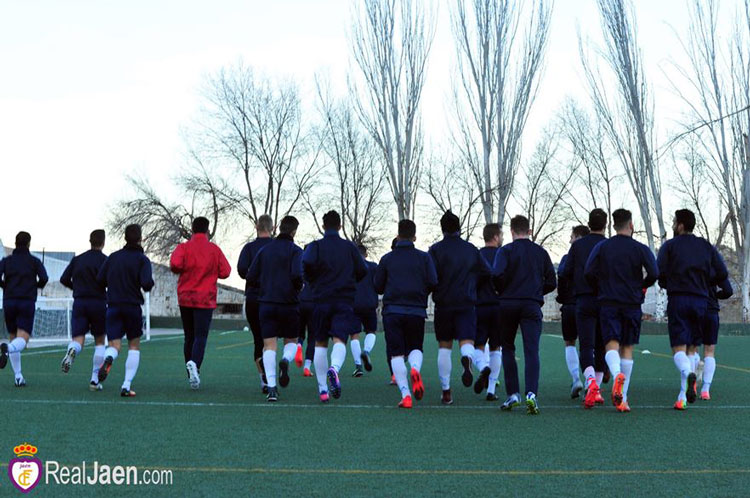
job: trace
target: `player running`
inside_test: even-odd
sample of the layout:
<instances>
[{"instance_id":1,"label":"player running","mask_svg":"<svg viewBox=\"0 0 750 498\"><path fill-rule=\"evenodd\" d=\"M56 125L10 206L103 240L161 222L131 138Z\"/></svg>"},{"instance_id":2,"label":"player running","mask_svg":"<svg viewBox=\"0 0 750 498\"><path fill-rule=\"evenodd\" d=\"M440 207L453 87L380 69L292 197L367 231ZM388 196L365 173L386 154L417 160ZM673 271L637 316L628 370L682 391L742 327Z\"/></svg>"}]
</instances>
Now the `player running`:
<instances>
[{"instance_id":1,"label":"player running","mask_svg":"<svg viewBox=\"0 0 750 498\"><path fill-rule=\"evenodd\" d=\"M495 392L502 365L502 356L500 342L500 334L499 297L490 279L480 283L478 290L476 311L477 321L476 337L474 343L474 365L480 372L485 368L489 368L488 380L486 384L482 382L484 375L480 375L474 386L475 393L480 394L486 387L487 391L486 401L497 401L498 397ZM490 268L493 264L498 249L502 244L502 231L500 225L496 223L486 224L483 230L484 247L480 249L480 253ZM489 362L485 360L484 349L489 342Z\"/></svg>"},{"instance_id":2,"label":"player running","mask_svg":"<svg viewBox=\"0 0 750 498\"><path fill-rule=\"evenodd\" d=\"M728 270L717 250L706 240L692 234L695 224L695 214L687 209L676 210L673 225L674 238L663 244L658 254L657 261L659 271L658 284L667 291L668 299L667 312L670 341L674 356L674 362L681 376L681 388L674 406L675 410L685 410L688 403L693 403L697 397L696 383L697 379L690 357L702 339L702 328L706 318L709 290L726 280L728 276Z\"/></svg>"},{"instance_id":3,"label":"player running","mask_svg":"<svg viewBox=\"0 0 750 498\"><path fill-rule=\"evenodd\" d=\"M183 353L190 387L197 390L200 386L200 371L203 360L213 312L216 307L217 289L217 280L229 278L231 267L225 256L219 247L209 241L209 220L204 217L196 217L192 223L192 236L190 240L177 246L170 258L170 268L172 272L178 274L177 293L184 333Z\"/></svg>"},{"instance_id":4,"label":"player running","mask_svg":"<svg viewBox=\"0 0 750 498\"><path fill-rule=\"evenodd\" d=\"M580 365L578 353L576 349L576 343L578 336L575 313L576 301L572 282L566 279L563 273L568 256L564 254L558 266L558 290L556 300L560 305L562 334L565 346L565 356L567 367L572 379L570 395L572 399L578 398L583 387L580 378ZM579 225L571 230L570 245L590 233L589 227L583 225Z\"/></svg>"},{"instance_id":5,"label":"player running","mask_svg":"<svg viewBox=\"0 0 750 498\"><path fill-rule=\"evenodd\" d=\"M311 242L303 254L303 272L305 280L312 284L315 306L312 319L316 344L314 356L315 373L318 381L320 400L325 403L329 401L329 385L331 397L339 398L341 394L341 386L339 374L346 357L346 342L349 336L357 330L357 323L353 308L353 299L357 282L367 276L367 268L359 252L354 244L339 237L341 222L340 215L335 211L329 211L323 217L324 238ZM327 349L330 337L334 342L331 353L331 365L329 369Z\"/></svg>"},{"instance_id":6,"label":"player running","mask_svg":"<svg viewBox=\"0 0 750 498\"><path fill-rule=\"evenodd\" d=\"M253 358L259 374L262 393L267 394L268 390L262 361L263 349L263 340L260 327L259 314L259 307L257 299L257 290L246 283L245 290L246 301L245 306L246 317L253 337L254 347ZM271 242L271 234L273 230L273 219L265 213L257 219L256 226L257 238L244 246L238 259L237 268L238 274L241 278L245 279L254 258L262 247Z\"/></svg>"},{"instance_id":7,"label":"player running","mask_svg":"<svg viewBox=\"0 0 750 498\"><path fill-rule=\"evenodd\" d=\"M279 368L280 372L279 385L285 388L289 383L289 363L294 360L299 329L299 301L298 296L303 284L301 259L303 250L293 242L299 223L294 216L285 216L281 221L278 236L258 252L247 274L247 280L250 285L258 288L259 317L264 344L263 361L268 387L267 401L276 402L278 398L276 362L278 338L283 338L284 346Z\"/></svg>"},{"instance_id":8,"label":"player running","mask_svg":"<svg viewBox=\"0 0 750 498\"><path fill-rule=\"evenodd\" d=\"M81 352L84 345L86 333L90 332L94 339L94 349L92 371L89 387L92 391L102 390L98 380L98 372L104 360L105 350L106 296L106 290L97 280L98 271L107 259L103 251L105 243L105 231L99 229L91 232L90 239L91 249L73 258L62 274L60 281L64 286L73 290L74 301L72 310L71 327L72 339L67 348L67 352L61 363L61 369L63 373L68 373L75 359Z\"/></svg>"},{"instance_id":9,"label":"player running","mask_svg":"<svg viewBox=\"0 0 750 498\"><path fill-rule=\"evenodd\" d=\"M633 348L639 341L642 314L641 309L646 289L655 283L658 275L655 258L648 247L633 239L634 227L630 210L618 209L612 213L613 225L616 235L609 239L601 242L595 246L587 262L584 273L585 278L592 288L597 289L597 302L600 308L601 332L606 351L605 359L614 378L612 393L613 404L619 412L630 412L627 395L633 367Z\"/></svg>"},{"instance_id":10,"label":"player running","mask_svg":"<svg viewBox=\"0 0 750 498\"><path fill-rule=\"evenodd\" d=\"M359 323L358 330L365 332L364 349L360 347L359 332L352 335L350 345L352 356L355 364L354 377L361 377L363 373L362 366L367 372L372 371L372 363L370 359L370 354L376 342L377 318L378 294L375 290L373 278L378 264L367 260L367 247L359 243L358 249L367 267L368 275L357 283L354 301L354 311Z\"/></svg>"},{"instance_id":11,"label":"player running","mask_svg":"<svg viewBox=\"0 0 750 498\"><path fill-rule=\"evenodd\" d=\"M467 387L471 386L473 379L471 368L474 351L474 341L476 334L476 318L477 286L485 280L489 280L490 268L476 247L459 236L461 228L459 218L449 210L442 217L440 221L443 239L430 247L429 252L435 265L438 277L438 284L433 293L433 299L435 303L434 324L436 338L439 344L437 364L442 390L442 403L448 405L453 403L450 386L451 368L451 353L454 339L459 342L463 370L462 383ZM480 378L483 385L487 382L491 370L483 365Z\"/></svg>"},{"instance_id":12,"label":"player running","mask_svg":"<svg viewBox=\"0 0 750 498\"><path fill-rule=\"evenodd\" d=\"M132 224L125 227L125 236L126 244L123 249L117 251L110 255L99 270L97 278L98 282L107 289L107 302L106 329L108 345L105 351L105 359L98 372L99 385L106 379L120 351L123 335L128 337L128 354L125 366L125 377L121 389L121 397L132 397L137 394L131 390L131 384L137 372L140 360L140 339L143 333L142 326L142 305L144 301L141 291L150 292L154 285L151 263L141 247L142 233L140 225Z\"/></svg>"},{"instance_id":13,"label":"player running","mask_svg":"<svg viewBox=\"0 0 750 498\"><path fill-rule=\"evenodd\" d=\"M30 253L30 245L31 237L29 233L22 231L16 235L15 248L11 255L0 260L0 285L3 289L3 310L5 323L9 334L9 343L0 343L0 370L6 367L9 357L14 374L16 387L25 387L26 383L21 367L21 352L26 346L33 332L35 312L35 305L39 288L43 289L48 281L48 276L43 264L39 259Z\"/></svg>"},{"instance_id":14,"label":"player running","mask_svg":"<svg viewBox=\"0 0 750 498\"><path fill-rule=\"evenodd\" d=\"M314 356L315 344L315 339L312 333L311 320L314 307L312 288L310 284L305 282L303 287L299 294L299 327L297 351L295 357L295 361L298 367L302 367L302 351L305 338L307 339L307 344L304 350L304 364L303 377L312 377L311 367Z\"/></svg>"},{"instance_id":15,"label":"player running","mask_svg":"<svg viewBox=\"0 0 750 498\"><path fill-rule=\"evenodd\" d=\"M733 289L728 279L726 279L717 287L712 285L709 289L708 302L706 316L702 332L702 342L704 350L704 363L702 377L698 375L697 382L702 382L700 398L705 401L711 400L710 389L716 368L715 353L715 348L718 341L719 319L720 306L718 300L721 299L727 299L733 295ZM697 349L695 355L698 356Z\"/></svg>"},{"instance_id":16,"label":"player running","mask_svg":"<svg viewBox=\"0 0 750 498\"><path fill-rule=\"evenodd\" d=\"M402 408L411 408L413 404L409 387L404 357L407 356L411 369L410 374L415 398L420 401L424 394L424 386L420 372L423 360L424 327L428 295L437 284L438 279L432 258L426 253L415 248L416 226L412 220L401 220L398 225L398 241L395 248L381 259L375 274L375 289L379 294L383 294L383 319L387 348L395 378L402 398L398 406Z\"/></svg>"},{"instance_id":17,"label":"player running","mask_svg":"<svg viewBox=\"0 0 750 498\"><path fill-rule=\"evenodd\" d=\"M503 370L508 398L500 408L507 411L520 404L520 387L515 352L515 338L520 325L524 348L526 404L528 414L534 415L539 413L537 398L540 368L539 351L539 344L542 328L542 306L544 302L544 295L554 290L557 286L555 271L549 255L545 249L530 240L529 219L520 215L512 218L510 222L511 234L513 241L499 249L496 255L492 270L495 286L500 296L500 317Z\"/></svg>"}]
</instances>

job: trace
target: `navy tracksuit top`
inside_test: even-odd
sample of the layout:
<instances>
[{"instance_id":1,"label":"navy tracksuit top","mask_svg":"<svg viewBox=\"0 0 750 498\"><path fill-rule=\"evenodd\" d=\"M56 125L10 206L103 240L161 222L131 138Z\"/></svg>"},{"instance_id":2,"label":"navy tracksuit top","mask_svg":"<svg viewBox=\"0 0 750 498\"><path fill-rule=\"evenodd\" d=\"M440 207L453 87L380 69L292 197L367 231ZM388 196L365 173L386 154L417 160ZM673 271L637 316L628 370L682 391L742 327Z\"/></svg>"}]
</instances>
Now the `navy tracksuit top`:
<instances>
[{"instance_id":1,"label":"navy tracksuit top","mask_svg":"<svg viewBox=\"0 0 750 498\"><path fill-rule=\"evenodd\" d=\"M438 275L438 284L433 293L433 300L437 306L445 308L464 308L476 306L477 300L477 287L489 280L491 273L489 266L476 247L463 239L457 234L444 234L444 238L430 247L429 254L432 258Z\"/></svg>"},{"instance_id":2,"label":"navy tracksuit top","mask_svg":"<svg viewBox=\"0 0 750 498\"><path fill-rule=\"evenodd\" d=\"M323 238L309 243L302 256L304 280L312 285L313 299L316 303L340 303L353 305L356 283L367 276L368 272L364 261L355 245L351 242L341 238L337 230L326 230Z\"/></svg>"},{"instance_id":3,"label":"navy tracksuit top","mask_svg":"<svg viewBox=\"0 0 750 498\"><path fill-rule=\"evenodd\" d=\"M272 304L295 304L299 303L298 294L303 285L301 260L302 256L302 249L295 244L291 236L282 234L271 242L263 246L254 259L247 274L247 283L258 290L257 302Z\"/></svg>"},{"instance_id":4,"label":"navy tracksuit top","mask_svg":"<svg viewBox=\"0 0 750 498\"><path fill-rule=\"evenodd\" d=\"M479 284L477 298L477 305L497 305L500 301L499 296L495 289L491 279L486 279ZM482 247L479 251L482 256L485 260L490 269L494 263L495 256L499 248L495 247Z\"/></svg>"},{"instance_id":5,"label":"navy tracksuit top","mask_svg":"<svg viewBox=\"0 0 750 498\"><path fill-rule=\"evenodd\" d=\"M107 288L107 301L108 305L126 304L131 305L142 305L144 301L141 291L149 292L154 286L151 263L140 246L127 244L124 248L113 253L108 257L99 270L97 278L100 284Z\"/></svg>"},{"instance_id":6,"label":"navy tracksuit top","mask_svg":"<svg viewBox=\"0 0 750 498\"><path fill-rule=\"evenodd\" d=\"M367 271L367 276L358 282L357 281L353 306L355 310L368 310L377 308L378 304L378 294L375 289L374 282L374 277L378 264L373 262L365 260Z\"/></svg>"},{"instance_id":7,"label":"navy tracksuit top","mask_svg":"<svg viewBox=\"0 0 750 498\"><path fill-rule=\"evenodd\" d=\"M394 249L382 257L376 271L374 279L374 285L376 292L383 295L383 314L406 314L426 317L425 311L429 294L436 286L438 282L438 276L432 259L428 253L416 249L411 241L399 241Z\"/></svg>"},{"instance_id":8,"label":"navy tracksuit top","mask_svg":"<svg viewBox=\"0 0 750 498\"><path fill-rule=\"evenodd\" d=\"M558 276L558 284L556 301L562 305L575 305L575 294L573 288L572 282L564 277L564 269L567 262L567 255L564 255L559 263L557 272Z\"/></svg>"},{"instance_id":9,"label":"navy tracksuit top","mask_svg":"<svg viewBox=\"0 0 750 498\"><path fill-rule=\"evenodd\" d=\"M554 290L557 284L555 271L548 253L544 248L528 239L518 239L504 246L497 252L492 270L495 287L499 292L501 300L534 300L541 306L544 302L544 295Z\"/></svg>"},{"instance_id":10,"label":"navy tracksuit top","mask_svg":"<svg viewBox=\"0 0 750 498\"><path fill-rule=\"evenodd\" d=\"M245 280L249 269L255 257L263 246L271 242L273 239L269 237L265 237L261 238L258 238L246 244L241 251L237 264L237 270L239 277ZM246 282L245 291L246 300L251 301L256 301L258 297L258 289L250 285L249 282Z\"/></svg>"},{"instance_id":11,"label":"navy tracksuit top","mask_svg":"<svg viewBox=\"0 0 750 498\"><path fill-rule=\"evenodd\" d=\"M723 282L728 276L728 270L723 260L714 246L704 239L691 234L683 234L665 242L659 251L657 261L659 272L658 280L661 287L665 289L669 295L689 295L708 298L710 288Z\"/></svg>"},{"instance_id":12,"label":"navy tracksuit top","mask_svg":"<svg viewBox=\"0 0 750 498\"><path fill-rule=\"evenodd\" d=\"M106 291L105 287L101 285L97 279L99 270L107 258L101 250L97 250L91 249L73 258L62 274L60 281L64 286L73 290L73 297L76 298L98 299L102 300L106 299Z\"/></svg>"},{"instance_id":13,"label":"navy tracksuit top","mask_svg":"<svg viewBox=\"0 0 750 498\"><path fill-rule=\"evenodd\" d=\"M44 288L49 279L41 260L30 253L29 249L23 248L16 248L11 255L0 260L0 285L3 289L3 300L12 299L36 301L38 289Z\"/></svg>"},{"instance_id":14,"label":"navy tracksuit top","mask_svg":"<svg viewBox=\"0 0 750 498\"><path fill-rule=\"evenodd\" d=\"M573 242L570 248L561 275L562 278L567 279L570 284L573 288L573 292L576 297L584 295L595 295L595 291L586 280L584 276L584 271L586 263L591 252L597 244L607 239L606 237L600 234L591 233Z\"/></svg>"}]
</instances>

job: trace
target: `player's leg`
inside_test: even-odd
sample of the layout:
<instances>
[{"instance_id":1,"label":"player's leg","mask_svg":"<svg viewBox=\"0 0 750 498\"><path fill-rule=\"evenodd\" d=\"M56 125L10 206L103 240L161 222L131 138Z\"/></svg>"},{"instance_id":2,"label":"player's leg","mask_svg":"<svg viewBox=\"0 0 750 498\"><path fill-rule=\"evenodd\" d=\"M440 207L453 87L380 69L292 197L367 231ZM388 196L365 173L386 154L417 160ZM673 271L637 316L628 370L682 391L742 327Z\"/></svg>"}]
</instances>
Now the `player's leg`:
<instances>
[{"instance_id":1,"label":"player's leg","mask_svg":"<svg viewBox=\"0 0 750 498\"><path fill-rule=\"evenodd\" d=\"M502 360L500 324L500 310L499 306L494 306L494 315L490 325L488 333L489 359L490 375L488 380L487 395L486 397L487 401L497 401L498 397L495 393L502 366Z\"/></svg>"},{"instance_id":2,"label":"player's leg","mask_svg":"<svg viewBox=\"0 0 750 498\"><path fill-rule=\"evenodd\" d=\"M425 318L417 316L403 316L402 321L404 322L406 351L408 351L408 359L410 367L410 374L412 382L412 389L417 400L421 400L424 395L424 384L421 375L421 369L423 361L423 354L424 332Z\"/></svg>"},{"instance_id":3,"label":"player's leg","mask_svg":"<svg viewBox=\"0 0 750 498\"><path fill-rule=\"evenodd\" d=\"M700 396L702 400L710 400L710 390L716 369L715 350L718 341L719 319L719 315L718 311L712 310L708 310L705 315L703 331L704 361L704 366L702 380L701 392Z\"/></svg>"},{"instance_id":4,"label":"player's leg","mask_svg":"<svg viewBox=\"0 0 750 498\"><path fill-rule=\"evenodd\" d=\"M362 350L360 340L360 332L362 329L362 322L358 313L355 313L355 319L357 323L357 332L351 335L349 343L352 358L354 362L355 368L352 374L353 377L362 377L364 374L364 370L362 364Z\"/></svg>"},{"instance_id":5,"label":"player's leg","mask_svg":"<svg viewBox=\"0 0 750 498\"><path fill-rule=\"evenodd\" d=\"M502 352L502 367L504 371L504 378L506 389L507 399L501 406L501 410L510 410L514 407L520 405L520 389L517 365L515 358L515 339L520 320L520 311L517 305L506 303L502 303L500 309L500 333Z\"/></svg>"},{"instance_id":6,"label":"player's leg","mask_svg":"<svg viewBox=\"0 0 750 498\"><path fill-rule=\"evenodd\" d=\"M265 375L268 388L267 401L275 403L278 399L277 376L276 364L278 335L279 325L277 318L276 307L273 305L260 303L259 308L260 329L263 337L263 351L262 356Z\"/></svg>"},{"instance_id":7,"label":"player's leg","mask_svg":"<svg viewBox=\"0 0 750 498\"><path fill-rule=\"evenodd\" d=\"M259 316L259 305L257 301L247 299L245 308L246 310L246 316L253 339L254 346L253 351L253 359L259 375L261 389L264 394L268 393L262 357L263 353L263 338L261 332L261 328Z\"/></svg>"},{"instance_id":8,"label":"player's leg","mask_svg":"<svg viewBox=\"0 0 750 498\"><path fill-rule=\"evenodd\" d=\"M299 328L299 309L297 305L291 306L279 307L279 314L276 316L280 323L279 334L283 337L284 343L284 347L282 353L282 358L279 364L280 377L279 378L279 383L281 387L287 387L290 381L289 372L289 365L294 359L297 349L297 343L296 339Z\"/></svg>"},{"instance_id":9,"label":"player's leg","mask_svg":"<svg viewBox=\"0 0 750 498\"><path fill-rule=\"evenodd\" d=\"M585 387L587 391L593 389L595 392L599 390L599 385L596 381L596 377L594 365L594 356L596 329L596 322L599 320L597 314L591 310L590 296L579 296L577 299L575 316L577 328L579 336L580 364L585 381Z\"/></svg>"},{"instance_id":10,"label":"player's leg","mask_svg":"<svg viewBox=\"0 0 750 498\"><path fill-rule=\"evenodd\" d=\"M623 390L626 377L622 372L621 364L620 349L621 339L623 331L623 315L620 309L612 306L602 306L600 310L600 321L602 340L605 345L605 360L610 371L614 378L612 390L612 401L614 406L617 407L622 403L623 395Z\"/></svg>"},{"instance_id":11,"label":"player's leg","mask_svg":"<svg viewBox=\"0 0 750 498\"><path fill-rule=\"evenodd\" d=\"M376 341L377 319L377 311L375 308L367 310L362 319L365 332L364 346L361 357L362 363L366 371L372 371L372 363L370 357L371 352L375 345Z\"/></svg>"},{"instance_id":12,"label":"player's leg","mask_svg":"<svg viewBox=\"0 0 750 498\"><path fill-rule=\"evenodd\" d=\"M339 374L342 368L346 358L346 344L348 337L356 331L360 325L358 320L351 306L343 303L333 304L331 318L330 335L333 341L331 353L331 365L327 372L327 378L331 395L336 399L340 397L341 393L341 384Z\"/></svg>"},{"instance_id":13,"label":"player's leg","mask_svg":"<svg viewBox=\"0 0 750 498\"><path fill-rule=\"evenodd\" d=\"M320 399L324 403L329 401L329 392L327 382L327 373L329 368L328 355L328 344L329 340L331 304L316 304L312 316L311 323L315 340L315 347L313 363L318 384Z\"/></svg>"},{"instance_id":14,"label":"player's leg","mask_svg":"<svg viewBox=\"0 0 750 498\"><path fill-rule=\"evenodd\" d=\"M573 399L578 398L583 387L580 378L580 362L578 352L576 348L576 343L578 336L576 325L575 305L563 305L561 308L561 322L562 334L565 346L564 350L566 364L572 380L570 394Z\"/></svg>"},{"instance_id":15,"label":"player's leg","mask_svg":"<svg viewBox=\"0 0 750 498\"><path fill-rule=\"evenodd\" d=\"M130 388L138 370L140 361L140 341L143 334L142 325L142 311L140 305L132 305L124 308L124 318L125 330L128 341L128 354L125 365L125 374L124 381L121 387L121 397L133 397L136 393Z\"/></svg>"},{"instance_id":16,"label":"player's leg","mask_svg":"<svg viewBox=\"0 0 750 498\"><path fill-rule=\"evenodd\" d=\"M4 367L10 359L11 366L14 372L14 382L17 387L24 387L26 383L22 373L21 364L21 352L26 346L33 332L33 327L35 311L35 306L34 302L27 300L6 300L4 303L4 311L6 323L9 334L10 343L0 345L0 366Z\"/></svg>"},{"instance_id":17,"label":"player's leg","mask_svg":"<svg viewBox=\"0 0 750 498\"><path fill-rule=\"evenodd\" d=\"M539 347L542 329L542 314L541 307L535 303L529 303L523 305L520 318L520 326L522 334L524 351L526 403L528 414L535 415L539 413L537 398L538 391L540 370Z\"/></svg>"},{"instance_id":18,"label":"player's leg","mask_svg":"<svg viewBox=\"0 0 750 498\"><path fill-rule=\"evenodd\" d=\"M476 334L474 344L473 365L480 373L474 385L474 390L476 394L480 394L483 390L488 388L491 371L488 360L485 356L484 350L489 336L489 331L492 326L496 312L495 306L490 305L476 306Z\"/></svg>"},{"instance_id":19,"label":"player's leg","mask_svg":"<svg viewBox=\"0 0 750 498\"><path fill-rule=\"evenodd\" d=\"M192 356L193 347L195 342L195 314L196 308L181 306L179 308L184 333L183 350L183 355L189 384L192 389L198 389L200 385L200 379L198 371L198 367Z\"/></svg>"},{"instance_id":20,"label":"player's leg","mask_svg":"<svg viewBox=\"0 0 750 498\"><path fill-rule=\"evenodd\" d=\"M14 374L14 382L16 387L26 387L26 382L24 376L23 378L21 363L21 352L26 346L30 338L30 333L26 330L19 327L14 334L9 335L10 341L8 344L8 355Z\"/></svg>"},{"instance_id":21,"label":"player's leg","mask_svg":"<svg viewBox=\"0 0 750 498\"><path fill-rule=\"evenodd\" d=\"M687 394L688 380L691 375L695 375L691 371L691 363L686 353L688 345L692 340L686 307L683 296L671 296L667 303L668 328L674 363L680 374L680 390L674 408L678 410L685 410L687 402Z\"/></svg>"},{"instance_id":22,"label":"player's leg","mask_svg":"<svg viewBox=\"0 0 750 498\"><path fill-rule=\"evenodd\" d=\"M92 305L89 310L90 331L94 338L94 351L92 361L92 372L89 385L89 390L94 391L101 390L102 386L99 385L98 378L98 372L105 360L106 317L107 309L105 300L100 300Z\"/></svg>"},{"instance_id":23,"label":"player's leg","mask_svg":"<svg viewBox=\"0 0 750 498\"><path fill-rule=\"evenodd\" d=\"M122 307L113 305L107 307L106 318L106 324L107 346L104 353L104 360L97 373L97 381L99 385L106 380L114 362L119 355L122 337L125 335L125 324L123 320Z\"/></svg>"},{"instance_id":24,"label":"player's leg","mask_svg":"<svg viewBox=\"0 0 750 498\"><path fill-rule=\"evenodd\" d=\"M306 337L307 343L305 350L303 375L306 377L312 377L312 363L314 358L315 348L315 338L312 325L312 317L314 306L312 303L300 303L299 310L300 323L299 334L303 339Z\"/></svg>"},{"instance_id":25,"label":"player's leg","mask_svg":"<svg viewBox=\"0 0 750 498\"><path fill-rule=\"evenodd\" d=\"M193 324L193 335L192 348L190 352L190 360L186 363L190 365L189 372L192 388L197 390L200 386L200 372L204 358L213 313L213 309L199 308L192 308Z\"/></svg>"},{"instance_id":26,"label":"player's leg","mask_svg":"<svg viewBox=\"0 0 750 498\"><path fill-rule=\"evenodd\" d=\"M71 319L71 340L66 349L66 353L61 362L61 372L68 373L77 355L81 353L84 343L85 335L91 328L87 314L85 304L79 299L75 299L72 310Z\"/></svg>"},{"instance_id":27,"label":"player's leg","mask_svg":"<svg viewBox=\"0 0 750 498\"><path fill-rule=\"evenodd\" d=\"M462 377L462 382L465 387L470 387L474 381L472 371L472 364L474 356L474 341L476 334L476 310L473 306L469 309L456 311L454 314L454 324L455 336L459 343L461 358L461 364L463 368ZM482 387L489 374L489 370L487 370L485 379L481 383Z\"/></svg>"},{"instance_id":28,"label":"player's leg","mask_svg":"<svg viewBox=\"0 0 750 498\"><path fill-rule=\"evenodd\" d=\"M452 319L452 313L446 311L436 305L434 313L434 327L436 339L439 345L437 360L438 373L441 385L442 393L442 403L449 405L453 403L450 387L450 381L452 366L451 359L451 355L454 336L454 327Z\"/></svg>"},{"instance_id":29,"label":"player's leg","mask_svg":"<svg viewBox=\"0 0 750 498\"><path fill-rule=\"evenodd\" d=\"M402 408L411 408L412 404L411 393L409 388L407 372L404 358L406 346L405 333L403 315L387 315L384 324L386 328L386 340L391 359L391 363L395 379L401 395L401 399L398 406Z\"/></svg>"}]
</instances>

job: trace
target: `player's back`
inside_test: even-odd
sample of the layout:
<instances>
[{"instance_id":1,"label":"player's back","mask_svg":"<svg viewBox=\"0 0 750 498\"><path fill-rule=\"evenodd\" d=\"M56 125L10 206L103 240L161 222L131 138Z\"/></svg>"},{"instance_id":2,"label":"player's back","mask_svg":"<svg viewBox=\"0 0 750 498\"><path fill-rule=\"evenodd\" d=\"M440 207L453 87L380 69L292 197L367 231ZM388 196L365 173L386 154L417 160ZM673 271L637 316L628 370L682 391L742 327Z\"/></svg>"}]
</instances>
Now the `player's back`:
<instances>
[{"instance_id":1,"label":"player's back","mask_svg":"<svg viewBox=\"0 0 750 498\"><path fill-rule=\"evenodd\" d=\"M490 305L499 303L499 296L496 291L492 282L491 279L485 279L479 283L477 293L477 304L482 305ZM499 248L497 247L482 247L479 251L489 268L493 265L495 257Z\"/></svg>"},{"instance_id":2,"label":"player's back","mask_svg":"<svg viewBox=\"0 0 750 498\"><path fill-rule=\"evenodd\" d=\"M430 255L415 248L412 242L405 241L399 241L394 249L383 257L377 269L375 280L375 289L383 294L384 313L390 307L397 306L418 308L422 309L426 308L429 294L437 283L437 276Z\"/></svg>"},{"instance_id":3,"label":"player's back","mask_svg":"<svg viewBox=\"0 0 750 498\"><path fill-rule=\"evenodd\" d=\"M364 261L355 245L351 242L341 238L336 230L327 230L323 238L310 243L303 256L303 268L305 279L312 284L313 298L316 303L327 303L340 302L353 305L356 282L367 276L367 271Z\"/></svg>"},{"instance_id":4,"label":"player's back","mask_svg":"<svg viewBox=\"0 0 750 498\"><path fill-rule=\"evenodd\" d=\"M595 294L594 290L589 284L584 276L585 265L589 257L595 246L606 239L605 235L590 233L572 243L564 269L565 277L569 278L573 287L573 291L576 296Z\"/></svg>"},{"instance_id":5,"label":"player's back","mask_svg":"<svg viewBox=\"0 0 750 498\"><path fill-rule=\"evenodd\" d=\"M725 265L715 248L706 240L691 234L679 235L664 243L659 252L657 261L659 268L659 283L669 294L676 295L680 294L707 297L709 288L714 282L720 282L727 278L728 273Z\"/></svg>"},{"instance_id":6,"label":"player's back","mask_svg":"<svg viewBox=\"0 0 750 498\"><path fill-rule=\"evenodd\" d=\"M378 296L374 286L374 277L378 264L373 262L365 260L367 271L366 277L357 282L356 286L354 302L354 308L357 310L364 310L377 308L378 304Z\"/></svg>"},{"instance_id":7,"label":"player's back","mask_svg":"<svg viewBox=\"0 0 750 498\"><path fill-rule=\"evenodd\" d=\"M533 300L543 304L543 295L555 289L556 285L556 276L549 255L545 249L529 239L518 239L504 246L498 251L493 266L493 272L501 300Z\"/></svg>"},{"instance_id":8,"label":"player's back","mask_svg":"<svg viewBox=\"0 0 750 498\"><path fill-rule=\"evenodd\" d=\"M429 252L434 262L438 277L438 284L433 293L433 300L438 306L457 308L474 306L477 301L477 287L480 279L489 278L490 270L488 265L484 260L475 246L464 240L457 234L446 234L444 238L430 247Z\"/></svg>"},{"instance_id":9,"label":"player's back","mask_svg":"<svg viewBox=\"0 0 750 498\"><path fill-rule=\"evenodd\" d=\"M636 306L641 304L644 299L643 289L651 286L656 281L657 271L654 257L648 247L629 236L623 235L616 235L602 242L596 247L589 261L596 268L591 268L590 272L595 279L597 288L598 301L603 304L625 305ZM644 279L644 267L647 271Z\"/></svg>"},{"instance_id":10,"label":"player's back","mask_svg":"<svg viewBox=\"0 0 750 498\"><path fill-rule=\"evenodd\" d=\"M141 290L148 292L154 285L150 260L145 255L141 246L127 245L123 248L111 254L103 264L98 275L98 281L107 287L107 301L111 304L135 304L140 305L144 302Z\"/></svg>"},{"instance_id":11,"label":"player's back","mask_svg":"<svg viewBox=\"0 0 750 498\"><path fill-rule=\"evenodd\" d=\"M0 263L0 275L3 285L3 299L13 299L36 300L37 296L37 289L45 286L48 280L47 274L41 261L30 253L29 249L23 248L16 248L11 255L4 258Z\"/></svg>"},{"instance_id":12,"label":"player's back","mask_svg":"<svg viewBox=\"0 0 750 498\"><path fill-rule=\"evenodd\" d=\"M287 304L293 304L298 302L298 293L302 286L301 263L302 249L294 243L292 237L282 234L262 248L258 253L248 273L248 282L252 285L258 287L258 301L264 303Z\"/></svg>"},{"instance_id":13,"label":"player's back","mask_svg":"<svg viewBox=\"0 0 750 498\"><path fill-rule=\"evenodd\" d=\"M79 255L75 256L61 277L61 284L73 289L73 298L80 298L105 299L106 295L105 289L97 279L98 273L100 269L108 257L100 250L91 249Z\"/></svg>"},{"instance_id":14,"label":"player's back","mask_svg":"<svg viewBox=\"0 0 750 498\"><path fill-rule=\"evenodd\" d=\"M568 258L567 254L562 257L558 267L558 285L556 301L562 305L574 305L576 301L573 285L570 279L566 278L564 271Z\"/></svg>"},{"instance_id":15,"label":"player's back","mask_svg":"<svg viewBox=\"0 0 750 498\"><path fill-rule=\"evenodd\" d=\"M255 257L262 248L273 240L271 237L259 237L252 241L247 243L243 248L238 259L237 270L241 279L246 279L247 273ZM245 294L248 299L252 300L256 300L258 291L257 288L253 287L246 281L245 290Z\"/></svg>"}]
</instances>

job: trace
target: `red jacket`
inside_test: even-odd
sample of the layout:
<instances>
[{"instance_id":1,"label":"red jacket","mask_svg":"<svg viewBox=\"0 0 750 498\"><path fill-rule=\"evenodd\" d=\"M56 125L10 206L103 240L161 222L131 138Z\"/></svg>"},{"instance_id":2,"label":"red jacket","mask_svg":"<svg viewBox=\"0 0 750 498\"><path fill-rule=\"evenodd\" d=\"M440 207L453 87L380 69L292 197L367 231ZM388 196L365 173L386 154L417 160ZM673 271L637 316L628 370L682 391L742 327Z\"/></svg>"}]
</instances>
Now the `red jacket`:
<instances>
[{"instance_id":1,"label":"red jacket","mask_svg":"<svg viewBox=\"0 0 750 498\"><path fill-rule=\"evenodd\" d=\"M178 296L178 302L180 306L210 309L216 309L217 289L217 279L225 279L230 275L231 267L220 248L216 245L208 241L206 234L197 233L187 242L178 245L170 258L170 268L173 273L179 274L177 290Z\"/></svg>"}]
</instances>

